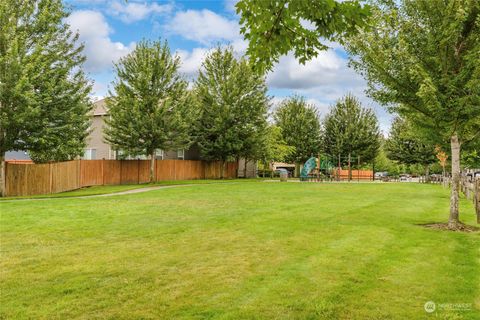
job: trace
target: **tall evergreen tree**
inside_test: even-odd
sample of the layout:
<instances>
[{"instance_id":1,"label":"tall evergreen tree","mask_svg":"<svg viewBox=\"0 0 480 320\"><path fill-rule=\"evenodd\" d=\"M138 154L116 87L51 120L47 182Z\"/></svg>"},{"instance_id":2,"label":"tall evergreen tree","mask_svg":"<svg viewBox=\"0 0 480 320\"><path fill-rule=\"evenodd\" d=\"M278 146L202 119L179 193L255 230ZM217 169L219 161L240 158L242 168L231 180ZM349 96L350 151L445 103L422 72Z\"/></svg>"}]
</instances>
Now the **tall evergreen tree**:
<instances>
[{"instance_id":1,"label":"tall evergreen tree","mask_svg":"<svg viewBox=\"0 0 480 320\"><path fill-rule=\"evenodd\" d=\"M354 96L349 94L336 102L336 103L324 120L324 144L325 152L334 157L339 157L341 164L348 164L349 168L349 178L351 178L351 159L359 159L363 162L370 162L376 158L380 145L380 136L377 118L372 109L362 108L360 101Z\"/></svg>"},{"instance_id":2,"label":"tall evergreen tree","mask_svg":"<svg viewBox=\"0 0 480 320\"><path fill-rule=\"evenodd\" d=\"M6 152L12 150L27 150L34 160L42 162L72 159L83 153L89 122L88 113L92 106L88 98L91 87L81 68L85 58L82 54L83 46L75 44L79 34L74 34L65 22L68 13L60 0L19 1L12 0L1 0L0 5L0 188L0 194L4 194L4 161Z\"/></svg>"},{"instance_id":3,"label":"tall evergreen tree","mask_svg":"<svg viewBox=\"0 0 480 320\"><path fill-rule=\"evenodd\" d=\"M116 150L120 150L130 155L144 155L150 157L150 182L154 181L155 154L158 149L166 150L186 148L192 142L191 135L191 128L193 123L194 109L192 103L191 95L187 90L187 82L179 75L180 57L171 55L167 42L141 40L134 51L122 58L115 66L117 77L113 84L114 92L110 92L110 96L107 100L110 117L106 122L108 126L105 130L106 139Z\"/></svg>"},{"instance_id":4,"label":"tall evergreen tree","mask_svg":"<svg viewBox=\"0 0 480 320\"><path fill-rule=\"evenodd\" d=\"M414 0L388 1L378 0L373 10L372 27L349 41L348 49L354 57L353 66L368 79L370 95L381 103L388 105L396 112L404 116L416 126L424 129L431 139L440 145L449 143L451 150L452 178L449 224L450 229L456 229L459 223L459 213L460 149L467 147L470 142L480 138L480 2L476 0Z\"/></svg>"},{"instance_id":5,"label":"tall evergreen tree","mask_svg":"<svg viewBox=\"0 0 480 320\"><path fill-rule=\"evenodd\" d=\"M265 133L267 113L269 105L264 77L254 73L244 58L237 60L234 56L232 48L216 48L205 58L195 86L199 109L199 121L197 127L197 141L202 154L206 159L222 161L224 167L226 161L237 159L242 156L248 159L257 158L258 148Z\"/></svg>"},{"instance_id":6,"label":"tall evergreen tree","mask_svg":"<svg viewBox=\"0 0 480 320\"><path fill-rule=\"evenodd\" d=\"M276 125L281 128L282 134L285 140L286 144L295 148L293 152L286 157L286 162L292 162L296 164L296 174L298 175L299 165L307 160L309 157L317 155L321 149L321 128L318 113L314 105L307 103L303 97L298 96L294 96L283 101L279 106L274 115Z\"/></svg>"},{"instance_id":7,"label":"tall evergreen tree","mask_svg":"<svg viewBox=\"0 0 480 320\"><path fill-rule=\"evenodd\" d=\"M409 165L416 164L422 165L425 169L425 173L428 181L429 169L428 171L430 165L436 162L435 150L435 146L424 139L422 140L409 122L401 117L396 117L392 123L392 125L389 136L386 142L385 147L389 159L397 161L400 163Z\"/></svg>"}]
</instances>

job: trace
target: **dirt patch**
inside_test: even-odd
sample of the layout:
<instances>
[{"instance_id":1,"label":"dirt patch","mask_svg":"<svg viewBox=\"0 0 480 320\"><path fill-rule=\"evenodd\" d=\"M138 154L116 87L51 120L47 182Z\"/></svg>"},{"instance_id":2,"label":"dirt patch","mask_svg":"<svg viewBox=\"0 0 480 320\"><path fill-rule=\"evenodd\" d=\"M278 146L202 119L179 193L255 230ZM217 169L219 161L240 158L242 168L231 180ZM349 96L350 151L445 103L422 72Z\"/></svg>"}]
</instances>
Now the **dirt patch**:
<instances>
[{"instance_id":1,"label":"dirt patch","mask_svg":"<svg viewBox=\"0 0 480 320\"><path fill-rule=\"evenodd\" d=\"M446 223L428 223L426 224L419 224L420 226L431 229L442 230L448 231L463 232L479 232L480 228L475 226L472 226L461 223L457 225L457 226L453 228L451 227Z\"/></svg>"}]
</instances>

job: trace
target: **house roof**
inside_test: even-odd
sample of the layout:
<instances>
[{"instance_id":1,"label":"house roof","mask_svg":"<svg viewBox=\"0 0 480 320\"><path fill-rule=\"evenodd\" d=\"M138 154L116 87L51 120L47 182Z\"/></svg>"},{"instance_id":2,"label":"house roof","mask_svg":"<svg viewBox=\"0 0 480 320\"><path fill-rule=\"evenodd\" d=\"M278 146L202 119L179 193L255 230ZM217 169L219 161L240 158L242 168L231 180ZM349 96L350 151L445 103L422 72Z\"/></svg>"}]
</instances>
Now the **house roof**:
<instances>
[{"instance_id":1,"label":"house roof","mask_svg":"<svg viewBox=\"0 0 480 320\"><path fill-rule=\"evenodd\" d=\"M93 103L94 107L93 108L93 115L96 116L104 115L108 114L108 110L106 104L106 99L104 98Z\"/></svg>"}]
</instances>

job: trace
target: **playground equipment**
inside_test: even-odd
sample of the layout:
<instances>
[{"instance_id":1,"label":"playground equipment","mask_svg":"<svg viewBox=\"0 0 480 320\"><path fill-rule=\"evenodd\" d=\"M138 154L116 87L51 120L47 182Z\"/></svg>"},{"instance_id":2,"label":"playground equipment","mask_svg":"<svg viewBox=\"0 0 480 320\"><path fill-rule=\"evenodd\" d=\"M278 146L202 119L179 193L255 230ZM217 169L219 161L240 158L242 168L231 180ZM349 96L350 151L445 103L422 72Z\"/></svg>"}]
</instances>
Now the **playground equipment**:
<instances>
[{"instance_id":1,"label":"playground equipment","mask_svg":"<svg viewBox=\"0 0 480 320\"><path fill-rule=\"evenodd\" d=\"M317 175L319 176L322 172L323 171L325 175L330 175L330 172L333 168L333 166L328 159L319 159L314 157L310 157L305 163L300 173L300 180L303 181L307 181L309 177L313 171L317 171Z\"/></svg>"}]
</instances>

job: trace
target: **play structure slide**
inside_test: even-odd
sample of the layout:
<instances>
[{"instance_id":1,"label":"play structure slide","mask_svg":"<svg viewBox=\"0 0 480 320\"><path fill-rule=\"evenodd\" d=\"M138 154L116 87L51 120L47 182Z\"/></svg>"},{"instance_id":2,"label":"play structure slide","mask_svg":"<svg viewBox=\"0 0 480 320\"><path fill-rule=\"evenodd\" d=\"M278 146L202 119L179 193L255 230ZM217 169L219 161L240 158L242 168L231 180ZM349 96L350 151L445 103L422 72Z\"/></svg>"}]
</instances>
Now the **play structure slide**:
<instances>
[{"instance_id":1,"label":"play structure slide","mask_svg":"<svg viewBox=\"0 0 480 320\"><path fill-rule=\"evenodd\" d=\"M310 173L319 165L320 166L320 170L324 170L325 173L329 173L333 166L328 160L329 159L321 159L320 164L319 163L318 159L314 157L310 157L305 163L300 173L300 178L303 182L304 181L308 180L308 177Z\"/></svg>"},{"instance_id":2,"label":"play structure slide","mask_svg":"<svg viewBox=\"0 0 480 320\"><path fill-rule=\"evenodd\" d=\"M300 173L301 180L305 180L307 179L309 174L312 170L316 168L317 164L317 158L313 157L310 157L305 163Z\"/></svg>"}]
</instances>

